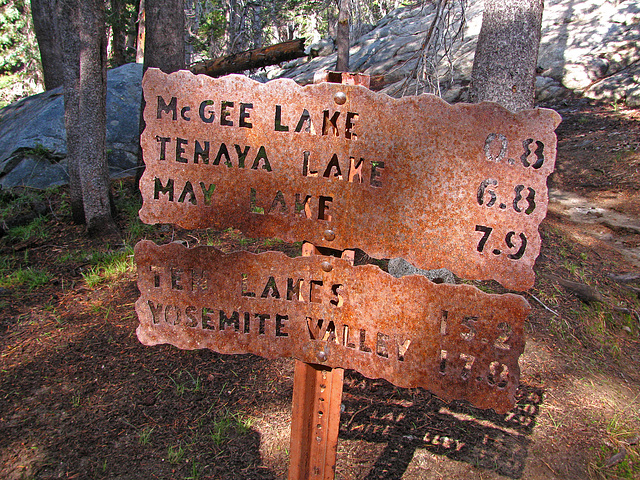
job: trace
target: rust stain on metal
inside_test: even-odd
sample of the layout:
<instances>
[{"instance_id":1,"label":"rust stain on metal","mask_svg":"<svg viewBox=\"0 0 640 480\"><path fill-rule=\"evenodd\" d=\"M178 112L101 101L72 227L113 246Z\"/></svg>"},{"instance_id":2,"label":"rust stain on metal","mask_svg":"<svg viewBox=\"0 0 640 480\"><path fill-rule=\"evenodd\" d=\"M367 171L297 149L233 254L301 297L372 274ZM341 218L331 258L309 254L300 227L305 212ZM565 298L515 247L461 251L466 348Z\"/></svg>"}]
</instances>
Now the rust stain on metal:
<instances>
[{"instance_id":1,"label":"rust stain on metal","mask_svg":"<svg viewBox=\"0 0 640 480\"><path fill-rule=\"evenodd\" d=\"M422 276L410 276L396 279L373 265L353 266L346 259L318 256L291 258L279 252L224 254L212 247L186 248L178 244L159 245L143 240L135 248L135 259L138 266L138 285L142 295L135 305L141 323L136 333L144 345L168 343L182 349L207 348L225 354L251 353L268 358L293 357L304 362L354 369L371 378L383 378L400 387L424 387L446 400L465 399L479 407L505 412L512 408L519 376L518 358L524 349L523 324L529 310L526 300L514 294L491 295L467 285L434 284ZM325 268L325 261L333 268Z\"/></svg>"},{"instance_id":2,"label":"rust stain on metal","mask_svg":"<svg viewBox=\"0 0 640 480\"><path fill-rule=\"evenodd\" d=\"M514 114L493 103L450 105L435 96L425 95L397 99L367 90L364 86L326 83L301 87L291 80L276 80L263 85L238 74L216 79L181 71L168 75L150 68L143 79L146 128L141 139L146 170L140 184L144 201L140 216L145 223L172 223L185 228L235 227L252 236L278 237L286 241L308 241L318 246L340 249L359 248L376 258L402 257L422 268L448 268L462 278L497 280L510 289L525 290L534 284L533 266L541 245L538 227L548 208L546 180L553 169L556 155L555 129L561 119L553 110L539 109Z\"/></svg>"}]
</instances>

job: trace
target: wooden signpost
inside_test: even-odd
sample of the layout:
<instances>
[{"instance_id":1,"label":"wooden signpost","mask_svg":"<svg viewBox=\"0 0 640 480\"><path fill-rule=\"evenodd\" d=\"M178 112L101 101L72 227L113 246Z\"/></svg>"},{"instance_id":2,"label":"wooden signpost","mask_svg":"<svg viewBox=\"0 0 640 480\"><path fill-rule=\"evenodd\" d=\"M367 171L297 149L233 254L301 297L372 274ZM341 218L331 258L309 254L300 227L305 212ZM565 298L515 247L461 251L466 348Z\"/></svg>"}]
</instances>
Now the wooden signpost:
<instances>
[{"instance_id":1,"label":"wooden signpost","mask_svg":"<svg viewBox=\"0 0 640 480\"><path fill-rule=\"evenodd\" d=\"M343 368L353 369L371 378L384 378L400 387L425 387L445 400L464 399L477 406L505 412L513 407L519 375L518 359L524 348L523 326L530 307L518 294L490 295L468 285L435 284L420 275L396 279L373 265L353 266L353 248L359 248L376 257L402 256L424 268L448 268L463 278L497 280L510 289L523 290L533 285L533 264L541 246L537 228L547 211L546 179L554 167L558 114L542 109L513 114L493 104L451 106L433 96L394 99L354 84L361 78L347 75L350 85L325 83L303 87L283 80L260 84L239 75L215 79L180 71L170 75L149 68L143 80L146 128L141 138L146 169L141 181L144 203L139 215L147 223L174 223L186 228L235 227L250 235L305 242L302 257L291 258L277 252L224 254L212 247L187 248L176 244L160 246L144 240L135 249L141 295L135 306L140 320L137 337L146 345L169 343L183 349L208 348L221 353L251 353L270 358L296 358L289 479L334 479L343 374ZM328 248L339 256L320 255Z\"/></svg>"}]
</instances>

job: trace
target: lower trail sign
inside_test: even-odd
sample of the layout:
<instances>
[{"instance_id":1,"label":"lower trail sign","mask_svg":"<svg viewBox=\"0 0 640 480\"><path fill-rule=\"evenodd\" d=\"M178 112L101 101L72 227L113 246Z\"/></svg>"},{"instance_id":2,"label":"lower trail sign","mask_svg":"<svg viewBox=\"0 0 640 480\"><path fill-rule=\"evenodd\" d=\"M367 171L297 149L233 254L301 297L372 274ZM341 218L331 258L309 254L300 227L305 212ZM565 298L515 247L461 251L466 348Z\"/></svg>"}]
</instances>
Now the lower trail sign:
<instances>
[{"instance_id":1,"label":"lower trail sign","mask_svg":"<svg viewBox=\"0 0 640 480\"><path fill-rule=\"evenodd\" d=\"M209 348L221 353L250 353L269 358L287 357L328 366L352 369L372 378L383 378L400 387L425 387L445 400L465 399L480 407L506 412L513 406L519 371L518 358L524 349L523 324L530 307L519 295L490 295L468 285L435 284L423 276L395 278L373 265L353 266L344 259L319 256L290 258L279 252L256 254L241 252L225 254L211 247L187 248L178 244L159 246L143 240L135 248L141 296L136 305L140 321L138 336L145 345L169 343L183 349Z\"/></svg>"},{"instance_id":2,"label":"lower trail sign","mask_svg":"<svg viewBox=\"0 0 640 480\"><path fill-rule=\"evenodd\" d=\"M251 353L269 358L290 357L297 359L294 386L290 480L334 477L343 368L351 368L371 378L384 378L400 387L424 387L446 400L463 399L477 406L506 413L513 406L519 377L518 359L524 349L523 326L530 307L522 297L513 294L489 295L470 285L435 284L420 275L396 279L374 265L354 266L349 249L360 248L370 255L385 258L401 256L424 268L448 268L465 279L495 279L510 289L523 290L533 285L533 265L541 247L538 226L547 212L546 179L555 164L557 113L542 108L513 114L495 104L450 105L430 95L397 99L371 92L363 86L324 83L302 87L287 79L261 84L237 75L214 79L181 71L168 75L150 68L143 79L145 129L141 138L146 169L140 183L144 203L139 215L146 223L173 223L186 228L235 227L250 235L276 237L289 241L305 241L303 257L291 258L273 251L257 255L244 252L224 254L212 247L186 248L177 244L160 246L142 240L135 250L141 296L135 306L140 320L137 335L144 345L168 343L182 349L208 348L221 353ZM319 255L318 246L342 253L342 258ZM352 82L361 77L342 75Z\"/></svg>"}]
</instances>

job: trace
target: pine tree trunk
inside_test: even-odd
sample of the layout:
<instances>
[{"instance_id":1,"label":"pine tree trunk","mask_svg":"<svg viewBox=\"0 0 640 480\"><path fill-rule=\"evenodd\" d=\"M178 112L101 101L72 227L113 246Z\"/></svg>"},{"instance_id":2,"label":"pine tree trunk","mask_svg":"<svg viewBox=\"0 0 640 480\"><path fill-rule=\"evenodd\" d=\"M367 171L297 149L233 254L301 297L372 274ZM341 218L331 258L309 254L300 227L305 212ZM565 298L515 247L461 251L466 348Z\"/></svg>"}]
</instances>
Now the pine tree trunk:
<instances>
[{"instance_id":1,"label":"pine tree trunk","mask_svg":"<svg viewBox=\"0 0 640 480\"><path fill-rule=\"evenodd\" d=\"M60 47L56 36L54 18L55 20L55 0L31 0L31 8L34 27L39 48L44 77L44 81L46 90L51 90L63 84L64 78Z\"/></svg>"},{"instance_id":2,"label":"pine tree trunk","mask_svg":"<svg viewBox=\"0 0 640 480\"><path fill-rule=\"evenodd\" d=\"M145 47L144 70L150 67L156 67L168 74L185 68L184 25L184 12L182 0L145 0Z\"/></svg>"},{"instance_id":3,"label":"pine tree trunk","mask_svg":"<svg viewBox=\"0 0 640 480\"><path fill-rule=\"evenodd\" d=\"M136 63L144 63L145 37L145 0L140 0L139 6L138 17L138 29L137 33L136 56Z\"/></svg>"},{"instance_id":4,"label":"pine tree trunk","mask_svg":"<svg viewBox=\"0 0 640 480\"><path fill-rule=\"evenodd\" d=\"M338 20L336 39L337 54L336 71L343 72L347 72L349 69L349 48L350 44L349 33L349 0L340 0L340 8Z\"/></svg>"},{"instance_id":5,"label":"pine tree trunk","mask_svg":"<svg viewBox=\"0 0 640 480\"><path fill-rule=\"evenodd\" d=\"M226 8L226 14L227 28L225 29L224 44L224 55L235 53L235 47L237 24L237 14L236 12L237 4L236 0L225 0Z\"/></svg>"},{"instance_id":6,"label":"pine tree trunk","mask_svg":"<svg viewBox=\"0 0 640 480\"><path fill-rule=\"evenodd\" d=\"M145 0L144 9L144 64L143 71L150 67L158 68L166 73L170 73L185 69L185 52L184 33L185 18L183 4L183 0ZM138 168L136 174L138 184L144 171L144 164L140 148L138 158ZM141 134L145 126L143 118L145 103L143 95L141 104L139 127Z\"/></svg>"},{"instance_id":7,"label":"pine tree trunk","mask_svg":"<svg viewBox=\"0 0 640 480\"><path fill-rule=\"evenodd\" d=\"M540 41L543 4L543 0L486 0L481 29L476 49L472 73L471 98L473 102L491 101L499 103L508 109L514 111L533 108L535 91L535 75L538 51Z\"/></svg>"},{"instance_id":8,"label":"pine tree trunk","mask_svg":"<svg viewBox=\"0 0 640 480\"><path fill-rule=\"evenodd\" d=\"M85 222L90 235L117 233L111 214L111 204L105 143L106 137L106 40L104 2L100 0L59 0L57 7L57 30L63 56L64 74L65 124L67 135L67 156L70 178L70 191L73 220Z\"/></svg>"},{"instance_id":9,"label":"pine tree trunk","mask_svg":"<svg viewBox=\"0 0 640 480\"><path fill-rule=\"evenodd\" d=\"M111 67L117 67L126 63L126 32L127 26L124 19L124 11L126 5L124 0L111 0L111 6L112 14L114 17L111 28Z\"/></svg>"}]
</instances>

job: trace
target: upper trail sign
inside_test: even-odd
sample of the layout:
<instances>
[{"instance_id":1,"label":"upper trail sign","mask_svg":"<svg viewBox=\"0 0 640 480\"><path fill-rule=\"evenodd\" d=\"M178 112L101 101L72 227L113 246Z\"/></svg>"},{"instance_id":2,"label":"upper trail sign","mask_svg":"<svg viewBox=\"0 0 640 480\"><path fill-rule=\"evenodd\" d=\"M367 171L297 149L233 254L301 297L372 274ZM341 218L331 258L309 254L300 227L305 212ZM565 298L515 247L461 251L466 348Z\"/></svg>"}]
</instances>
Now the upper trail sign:
<instances>
[{"instance_id":1,"label":"upper trail sign","mask_svg":"<svg viewBox=\"0 0 640 480\"><path fill-rule=\"evenodd\" d=\"M561 119L553 110L537 109L514 114L493 103L453 105L428 95L395 99L359 86L325 83L301 87L291 80L278 80L264 84L236 75L215 79L182 71L168 75L150 68L143 79L146 127L141 139L146 169L140 184L144 201L139 217L146 223L173 223L185 228L236 227L250 235L276 237L289 241L305 240L319 246L337 249L360 248L375 257L403 257L423 268L447 268L465 279L495 279L506 287L522 291L534 285L533 265L540 249L539 225L547 211L547 178L554 168L556 149L555 130Z\"/></svg>"}]
</instances>

